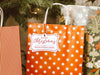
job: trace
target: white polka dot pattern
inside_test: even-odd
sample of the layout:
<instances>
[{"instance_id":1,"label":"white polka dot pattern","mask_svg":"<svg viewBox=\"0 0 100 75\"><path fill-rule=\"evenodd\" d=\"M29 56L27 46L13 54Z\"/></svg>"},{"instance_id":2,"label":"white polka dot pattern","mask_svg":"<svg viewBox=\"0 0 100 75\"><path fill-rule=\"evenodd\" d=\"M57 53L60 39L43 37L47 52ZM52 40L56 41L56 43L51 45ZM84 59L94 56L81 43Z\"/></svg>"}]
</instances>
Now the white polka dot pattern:
<instances>
[{"instance_id":1,"label":"white polka dot pattern","mask_svg":"<svg viewBox=\"0 0 100 75\"><path fill-rule=\"evenodd\" d=\"M29 48L31 44L31 40L30 39L32 34L34 33L43 34L43 24L37 24L29 23L28 30L28 37L27 48L28 46L27 54L26 75L82 75L82 64L83 56L84 40L84 26L73 26L65 25L67 26L63 25L51 25L47 24L46 29L47 27L47 34L52 34L56 33L60 36L59 39L58 43L60 48L60 50L55 53L54 52L44 51L32 52Z\"/></svg>"}]
</instances>

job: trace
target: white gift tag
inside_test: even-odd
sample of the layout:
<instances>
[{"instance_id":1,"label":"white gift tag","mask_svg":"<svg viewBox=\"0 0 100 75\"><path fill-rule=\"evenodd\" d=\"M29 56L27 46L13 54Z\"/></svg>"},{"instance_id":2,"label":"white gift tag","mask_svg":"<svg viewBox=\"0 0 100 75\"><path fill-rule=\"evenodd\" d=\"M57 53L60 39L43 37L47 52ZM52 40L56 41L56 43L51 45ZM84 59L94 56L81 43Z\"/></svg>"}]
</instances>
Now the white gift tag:
<instances>
[{"instance_id":1,"label":"white gift tag","mask_svg":"<svg viewBox=\"0 0 100 75\"><path fill-rule=\"evenodd\" d=\"M30 36L31 40L31 44L29 50L32 50L32 52L40 51L44 51L57 52L57 50L60 50L58 44L59 37L56 33L54 34L46 34L44 37L44 34L38 34L34 33Z\"/></svg>"}]
</instances>

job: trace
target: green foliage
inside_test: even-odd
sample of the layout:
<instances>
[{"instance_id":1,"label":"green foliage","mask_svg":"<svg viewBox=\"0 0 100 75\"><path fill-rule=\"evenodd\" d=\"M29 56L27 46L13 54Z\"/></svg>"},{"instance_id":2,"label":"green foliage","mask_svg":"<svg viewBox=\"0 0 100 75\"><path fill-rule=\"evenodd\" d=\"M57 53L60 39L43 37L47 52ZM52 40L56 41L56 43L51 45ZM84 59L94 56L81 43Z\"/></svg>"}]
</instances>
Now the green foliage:
<instances>
[{"instance_id":1,"label":"green foliage","mask_svg":"<svg viewBox=\"0 0 100 75\"><path fill-rule=\"evenodd\" d=\"M41 18L39 17L43 18L44 13L40 12L38 14L34 14L30 12L30 10L34 11L36 7L37 9L37 7L41 9L41 10L45 10L47 7L51 7L52 9L52 4L56 2L62 3L65 4L74 4L75 2L75 0L0 0L0 7L2 7L4 11L4 23L5 23L10 15L14 17L15 19L19 24L20 25L26 29L27 29L28 18L32 18L33 17L39 19ZM55 6L57 7L53 7L52 11L50 12L50 16L53 15L55 16L59 14L59 7Z\"/></svg>"},{"instance_id":2,"label":"green foliage","mask_svg":"<svg viewBox=\"0 0 100 75\"><path fill-rule=\"evenodd\" d=\"M97 0L87 0L90 1L93 3Z\"/></svg>"}]
</instances>

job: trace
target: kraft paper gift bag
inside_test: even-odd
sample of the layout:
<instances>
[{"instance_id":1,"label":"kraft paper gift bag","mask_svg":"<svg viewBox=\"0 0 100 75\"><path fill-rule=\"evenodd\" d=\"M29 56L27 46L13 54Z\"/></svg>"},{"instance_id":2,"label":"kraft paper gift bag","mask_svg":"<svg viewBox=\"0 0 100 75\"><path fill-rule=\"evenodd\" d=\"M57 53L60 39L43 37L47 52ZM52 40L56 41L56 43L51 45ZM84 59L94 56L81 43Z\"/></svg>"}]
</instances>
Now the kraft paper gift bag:
<instances>
[{"instance_id":1,"label":"kraft paper gift bag","mask_svg":"<svg viewBox=\"0 0 100 75\"><path fill-rule=\"evenodd\" d=\"M0 7L1 20L0 35L0 75L22 75L21 60L21 56L20 43L19 28L19 26L4 27L2 27L3 21L3 12L1 8Z\"/></svg>"},{"instance_id":2,"label":"kraft paper gift bag","mask_svg":"<svg viewBox=\"0 0 100 75\"><path fill-rule=\"evenodd\" d=\"M26 71L26 75L82 75L82 68L83 56L84 38L84 26L66 25L60 25L50 24L46 24L47 15L49 8L48 8L46 12L44 24L33 23L29 23L28 26L28 32L27 49L27 54Z\"/></svg>"}]
</instances>

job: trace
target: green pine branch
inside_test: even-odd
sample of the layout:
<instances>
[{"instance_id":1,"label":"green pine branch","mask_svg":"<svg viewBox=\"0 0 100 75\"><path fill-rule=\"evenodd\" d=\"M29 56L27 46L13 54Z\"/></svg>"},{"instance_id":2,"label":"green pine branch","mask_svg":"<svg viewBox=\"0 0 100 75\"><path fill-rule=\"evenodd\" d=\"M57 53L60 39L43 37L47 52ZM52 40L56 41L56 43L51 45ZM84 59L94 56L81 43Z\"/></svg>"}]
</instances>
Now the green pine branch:
<instances>
[{"instance_id":1,"label":"green pine branch","mask_svg":"<svg viewBox=\"0 0 100 75\"><path fill-rule=\"evenodd\" d=\"M27 29L28 18L32 18L32 17L40 19L42 17L43 18L44 13L40 14L42 13L35 14L31 13L30 10L34 11L37 7L45 11L47 7L53 8L52 9L49 14L50 16L53 15L51 16L55 16L59 15L59 10L60 12L59 6L56 6L52 7L52 4L58 2L56 3L69 4L67 5L71 4L75 4L75 0L0 0L0 7L2 7L4 11L4 22L5 24L10 15L14 17L15 19L19 24L20 25L26 29Z\"/></svg>"}]
</instances>

